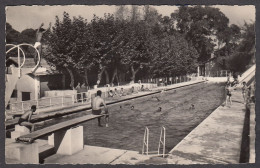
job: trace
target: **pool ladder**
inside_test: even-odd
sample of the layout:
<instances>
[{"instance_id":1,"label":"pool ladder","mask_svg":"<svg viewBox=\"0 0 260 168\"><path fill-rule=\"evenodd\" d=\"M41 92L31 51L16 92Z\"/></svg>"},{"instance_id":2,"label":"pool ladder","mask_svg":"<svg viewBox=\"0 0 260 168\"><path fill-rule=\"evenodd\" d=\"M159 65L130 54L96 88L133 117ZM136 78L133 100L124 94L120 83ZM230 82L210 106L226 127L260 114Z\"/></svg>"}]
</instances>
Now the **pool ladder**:
<instances>
[{"instance_id":1,"label":"pool ladder","mask_svg":"<svg viewBox=\"0 0 260 168\"><path fill-rule=\"evenodd\" d=\"M142 155L146 154L147 155L153 155L165 157L166 153L165 155L165 144L166 130L164 126L162 126L161 129L160 138L159 140L158 151L149 151L149 128L147 127L145 127L145 129L143 141ZM162 146L162 153L160 153L161 149Z\"/></svg>"}]
</instances>

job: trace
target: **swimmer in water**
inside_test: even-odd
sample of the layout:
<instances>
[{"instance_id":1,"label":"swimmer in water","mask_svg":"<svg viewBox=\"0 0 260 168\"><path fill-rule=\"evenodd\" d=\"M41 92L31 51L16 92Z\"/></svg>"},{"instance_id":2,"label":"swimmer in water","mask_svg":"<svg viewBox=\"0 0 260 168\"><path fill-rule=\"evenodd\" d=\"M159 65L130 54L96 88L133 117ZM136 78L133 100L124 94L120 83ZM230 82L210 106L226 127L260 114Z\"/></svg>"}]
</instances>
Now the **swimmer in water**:
<instances>
[{"instance_id":1,"label":"swimmer in water","mask_svg":"<svg viewBox=\"0 0 260 168\"><path fill-rule=\"evenodd\" d=\"M194 103L193 105L192 103L189 109L195 109Z\"/></svg>"}]
</instances>

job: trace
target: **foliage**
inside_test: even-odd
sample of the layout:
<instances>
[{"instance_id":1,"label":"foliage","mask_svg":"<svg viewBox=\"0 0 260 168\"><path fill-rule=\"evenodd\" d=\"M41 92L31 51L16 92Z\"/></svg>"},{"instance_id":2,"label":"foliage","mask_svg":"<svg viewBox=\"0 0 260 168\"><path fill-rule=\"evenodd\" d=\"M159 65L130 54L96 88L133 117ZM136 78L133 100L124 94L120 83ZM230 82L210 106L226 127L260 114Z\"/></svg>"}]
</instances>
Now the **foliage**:
<instances>
[{"instance_id":1,"label":"foliage","mask_svg":"<svg viewBox=\"0 0 260 168\"><path fill-rule=\"evenodd\" d=\"M193 45L196 49L200 56L198 60L201 62L208 60L213 52L215 44L213 42L213 37L221 38L221 33L227 29L229 20L218 8L197 6L193 7L181 6L177 12L172 14L172 19L174 19L177 25L177 30L181 33L185 35L185 39Z\"/></svg>"},{"instance_id":2,"label":"foliage","mask_svg":"<svg viewBox=\"0 0 260 168\"><path fill-rule=\"evenodd\" d=\"M71 68L77 70L81 70L84 68L84 64L89 55L88 54L89 50L88 50L91 46L87 45L90 44L87 42L88 38L85 38L87 31L87 25L85 20L81 17L75 17L71 20L68 13L64 12L62 21L56 16L56 21L48 38L48 43L47 41L48 46L47 51L45 57L47 61L59 68L66 67Z\"/></svg>"},{"instance_id":3,"label":"foliage","mask_svg":"<svg viewBox=\"0 0 260 168\"><path fill-rule=\"evenodd\" d=\"M242 28L243 30L241 37L240 42L236 47L231 55L227 57L227 64L230 69L234 72L240 72L240 73L244 72L247 68L253 64L255 64L255 23L248 24L246 22Z\"/></svg>"},{"instance_id":4,"label":"foliage","mask_svg":"<svg viewBox=\"0 0 260 168\"><path fill-rule=\"evenodd\" d=\"M102 17L98 17L94 15L92 21L88 22L80 16L71 18L68 13L64 12L62 20L56 16L56 21L51 31L47 33L45 39L47 46L43 51L45 59L59 70L67 69L73 82L73 76L82 76L87 84L88 84L88 72L96 74L95 79L102 81L104 71L106 78L106 83L113 82L118 72L126 74L131 81L136 81L136 75L138 78L159 77L165 77L183 75L196 72L197 65L207 60L213 55L220 58L221 62L226 58L226 68L235 71L241 72L245 69L247 65L254 62L255 40L254 24L245 24L242 29L236 25L228 25L229 20L219 9L211 7L193 6L192 7L182 6L169 17L160 15L157 10L148 5L143 7L143 12L141 12L140 7L132 5L130 9L126 6L119 6L114 14L106 14ZM31 29L26 29L20 33L12 29L13 28L7 22L6 27L7 37L6 35L7 42L18 43L26 42L33 43L35 36L35 30ZM75 83L71 83L72 88ZM93 79L93 74L90 75Z\"/></svg>"},{"instance_id":5,"label":"foliage","mask_svg":"<svg viewBox=\"0 0 260 168\"><path fill-rule=\"evenodd\" d=\"M9 44L19 44L23 43L34 44L35 40L36 30L32 29L26 29L21 32L21 33L13 29L11 25L8 23L6 23L6 43ZM35 52L35 50L31 47L26 46L22 46L23 51L25 51L26 55L27 58L31 58L34 56ZM10 54L7 55L7 57L11 55L12 56L16 57L17 53L17 50L13 51L11 51Z\"/></svg>"}]
</instances>

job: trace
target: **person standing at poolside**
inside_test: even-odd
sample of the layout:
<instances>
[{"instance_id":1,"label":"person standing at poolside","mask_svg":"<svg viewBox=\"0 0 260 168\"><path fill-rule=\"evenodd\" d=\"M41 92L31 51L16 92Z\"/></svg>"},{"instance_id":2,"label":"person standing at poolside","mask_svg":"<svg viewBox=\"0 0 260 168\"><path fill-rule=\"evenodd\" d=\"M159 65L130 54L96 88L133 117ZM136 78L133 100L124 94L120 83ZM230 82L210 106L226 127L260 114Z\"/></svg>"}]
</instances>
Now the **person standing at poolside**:
<instances>
[{"instance_id":1,"label":"person standing at poolside","mask_svg":"<svg viewBox=\"0 0 260 168\"><path fill-rule=\"evenodd\" d=\"M232 98L231 100L232 92L231 94L232 90L231 83L228 83L226 86L226 98L225 105L227 106L228 101L231 107L232 104Z\"/></svg>"},{"instance_id":2,"label":"person standing at poolside","mask_svg":"<svg viewBox=\"0 0 260 168\"><path fill-rule=\"evenodd\" d=\"M101 98L102 93L101 90L98 90L97 92L97 96L91 101L92 113L94 115L100 115L105 114L106 127L108 127L109 118L108 109L105 102L103 98ZM98 120L98 126L102 127L101 122L101 117L99 117ZM104 106L104 110L103 112L101 108L102 104Z\"/></svg>"},{"instance_id":3,"label":"person standing at poolside","mask_svg":"<svg viewBox=\"0 0 260 168\"><path fill-rule=\"evenodd\" d=\"M242 90L243 100L244 98L244 103L246 103L246 92L248 89L246 85L246 84L245 80L242 84L243 84Z\"/></svg>"}]
</instances>

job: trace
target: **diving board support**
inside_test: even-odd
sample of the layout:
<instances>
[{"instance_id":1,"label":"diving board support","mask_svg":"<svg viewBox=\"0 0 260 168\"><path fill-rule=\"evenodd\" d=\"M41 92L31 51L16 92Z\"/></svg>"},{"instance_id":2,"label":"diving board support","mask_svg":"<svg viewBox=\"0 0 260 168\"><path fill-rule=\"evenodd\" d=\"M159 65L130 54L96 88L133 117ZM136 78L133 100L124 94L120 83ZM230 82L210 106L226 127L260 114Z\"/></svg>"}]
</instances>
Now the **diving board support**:
<instances>
[{"instance_id":1,"label":"diving board support","mask_svg":"<svg viewBox=\"0 0 260 168\"><path fill-rule=\"evenodd\" d=\"M62 130L54 133L53 137L54 143L54 147L57 154L67 155L71 155L82 150L83 150L84 146L83 127L84 126L76 126L78 127L74 127L67 130Z\"/></svg>"},{"instance_id":2,"label":"diving board support","mask_svg":"<svg viewBox=\"0 0 260 168\"><path fill-rule=\"evenodd\" d=\"M16 142L14 142L15 146L12 148L6 147L6 156L10 156L10 159L14 159L18 160L22 163L39 163L39 152L38 145L36 140L43 137L53 134L52 142L49 141L48 143L53 143L56 153L64 155L71 155L78 152L84 148L83 126L79 126L79 124L104 116L105 115L91 115L93 114L80 117L67 121L56 124L30 133L16 138ZM15 150L19 150L18 151L19 156L14 156L11 152ZM32 160L27 158L36 158ZM25 153L26 153L26 157L24 158ZM17 143L22 142L24 143Z\"/></svg>"},{"instance_id":3,"label":"diving board support","mask_svg":"<svg viewBox=\"0 0 260 168\"><path fill-rule=\"evenodd\" d=\"M30 143L18 143L13 140L9 143L6 143L5 148L5 158L6 158L19 161L19 163L26 164L39 164L39 146L38 142Z\"/></svg>"}]
</instances>

